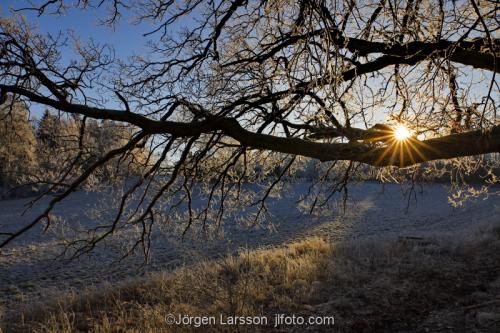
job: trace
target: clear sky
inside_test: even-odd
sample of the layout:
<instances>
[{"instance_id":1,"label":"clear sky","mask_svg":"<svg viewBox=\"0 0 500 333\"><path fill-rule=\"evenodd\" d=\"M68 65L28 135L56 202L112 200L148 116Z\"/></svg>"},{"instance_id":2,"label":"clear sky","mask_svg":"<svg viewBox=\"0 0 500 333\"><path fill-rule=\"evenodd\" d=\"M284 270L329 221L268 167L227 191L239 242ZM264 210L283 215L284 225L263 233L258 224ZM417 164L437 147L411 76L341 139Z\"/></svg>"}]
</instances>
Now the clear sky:
<instances>
[{"instance_id":1,"label":"clear sky","mask_svg":"<svg viewBox=\"0 0 500 333\"><path fill-rule=\"evenodd\" d=\"M38 16L37 12L27 10L18 12L26 17L29 23L38 28L42 32L55 34L59 32L73 31L85 41L91 38L96 42L112 45L118 57L126 57L131 55L135 52L140 53L138 49L143 45L146 40L142 35L153 27L145 24L137 25L131 25L131 17L123 17L114 28L103 26L99 24L99 19L105 18L107 11L105 7L96 9L82 10L73 8L61 15L50 15L47 10L42 16ZM1 17L10 16L9 10L13 8L17 9L29 6L28 2L24 0L2 0L0 4ZM125 16L128 11L124 11Z\"/></svg>"},{"instance_id":2,"label":"clear sky","mask_svg":"<svg viewBox=\"0 0 500 333\"><path fill-rule=\"evenodd\" d=\"M16 13L24 16L32 27L43 33L48 33L56 35L60 32L64 33L72 31L84 43L92 40L96 43L109 45L114 49L116 57L124 59L135 54L139 54L144 53L147 39L143 37L143 34L152 30L154 26L143 23L139 25L131 24L132 20L131 17L123 16L114 27L111 27L100 24L99 19L106 19L107 9L105 6L97 9L93 8L85 10L71 8L67 12L60 15L50 14L56 8L53 6L42 15L38 17L38 12L29 10L24 10ZM30 6L27 0L1 0L0 5L0 17L7 17L12 16L12 10L28 7ZM64 63L70 60L76 56L74 56L72 47L61 49ZM44 107L37 105L31 105L32 116L39 117L44 112ZM127 15L128 11L124 9L123 14Z\"/></svg>"}]
</instances>

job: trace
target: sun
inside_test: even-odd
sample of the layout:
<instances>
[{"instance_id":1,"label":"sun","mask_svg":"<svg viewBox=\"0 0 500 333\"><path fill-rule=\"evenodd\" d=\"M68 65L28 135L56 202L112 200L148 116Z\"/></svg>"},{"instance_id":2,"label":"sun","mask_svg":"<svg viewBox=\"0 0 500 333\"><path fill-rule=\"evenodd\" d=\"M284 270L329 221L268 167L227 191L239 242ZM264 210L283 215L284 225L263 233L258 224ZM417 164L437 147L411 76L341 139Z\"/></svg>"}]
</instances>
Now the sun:
<instances>
[{"instance_id":1,"label":"sun","mask_svg":"<svg viewBox=\"0 0 500 333\"><path fill-rule=\"evenodd\" d=\"M395 135L396 140L402 141L407 139L411 136L411 132L404 126L402 125L398 125L394 132L394 137Z\"/></svg>"}]
</instances>

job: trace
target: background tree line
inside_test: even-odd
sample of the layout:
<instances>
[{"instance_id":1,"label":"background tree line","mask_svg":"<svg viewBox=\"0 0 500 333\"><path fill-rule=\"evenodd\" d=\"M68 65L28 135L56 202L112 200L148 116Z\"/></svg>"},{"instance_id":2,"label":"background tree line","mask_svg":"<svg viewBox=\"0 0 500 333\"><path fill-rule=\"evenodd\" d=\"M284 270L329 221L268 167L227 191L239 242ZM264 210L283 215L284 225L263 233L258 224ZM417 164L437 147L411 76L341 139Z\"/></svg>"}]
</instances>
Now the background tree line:
<instances>
[{"instance_id":1,"label":"background tree line","mask_svg":"<svg viewBox=\"0 0 500 333\"><path fill-rule=\"evenodd\" d=\"M104 156L108 151L124 144L132 137L133 133L129 126L110 121L99 121L92 119L84 119L78 116L66 117L46 109L40 119L30 118L30 113L28 108L24 103L16 101L8 101L0 106L0 195L5 198L32 194L44 190L58 191L65 185L58 182L62 178L69 180L73 179L83 170ZM114 159L112 163L101 168L97 174L86 183L109 181L119 177L135 175L139 173L140 165L146 161L147 157L144 148L137 148L125 158L119 159ZM63 178L63 172L70 174Z\"/></svg>"},{"instance_id":2,"label":"background tree line","mask_svg":"<svg viewBox=\"0 0 500 333\"><path fill-rule=\"evenodd\" d=\"M83 170L103 157L105 153L127 143L133 133L130 127L111 121L85 120L85 127L81 126L83 120L77 116L65 117L46 109L40 119L30 119L29 109L24 103L8 101L0 106L0 195L4 198L28 195L44 190L58 191L64 185L59 182L65 172L71 173L65 179L71 180ZM408 178L409 173L415 181L447 182L451 180L460 183L464 181L483 182L490 182L493 173L487 172L485 165L498 162L498 154L458 159L451 168L449 162L430 162L404 169L386 168L377 168L366 165L358 165L354 168L349 161L332 162L324 164L312 159L304 158L292 168L285 172L278 157L271 155L264 159L262 154L248 154L248 160L253 160L251 171L245 170L247 181L263 181L269 177L291 178L310 181L325 176L325 172L329 170L326 179L330 181L347 181L346 177L349 172L349 180L366 181L398 182ZM146 148L136 148L127 158L115 159L101 168L86 184L105 181L110 182L122 177L139 175L142 167L151 159ZM220 156L207 163L198 165L199 170L198 177L216 180L217 172L225 162L224 156ZM237 180L245 165L237 165L230 180Z\"/></svg>"}]
</instances>

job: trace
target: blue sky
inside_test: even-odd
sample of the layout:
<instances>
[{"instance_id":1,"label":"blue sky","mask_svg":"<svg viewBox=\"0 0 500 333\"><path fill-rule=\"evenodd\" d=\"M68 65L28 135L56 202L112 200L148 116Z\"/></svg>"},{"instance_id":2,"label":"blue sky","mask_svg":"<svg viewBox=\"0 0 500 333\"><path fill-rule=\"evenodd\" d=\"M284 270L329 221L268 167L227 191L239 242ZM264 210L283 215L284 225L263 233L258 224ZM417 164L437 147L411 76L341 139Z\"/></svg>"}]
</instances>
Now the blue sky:
<instances>
[{"instance_id":1,"label":"blue sky","mask_svg":"<svg viewBox=\"0 0 500 333\"><path fill-rule=\"evenodd\" d=\"M92 40L97 43L109 45L113 47L116 57L124 59L135 54L140 54L146 52L145 44L147 40L142 34L152 30L153 26L146 24L137 25L131 24L131 17L127 17L127 11L122 12L124 15L114 27L104 26L99 23L99 19L105 19L108 10L104 7L95 9L93 8L85 10L77 9L73 8L60 15L50 14L51 10L47 10L43 15L38 16L36 11L25 10L18 13L24 16L32 27L43 33L57 34L62 31L63 35L72 30L84 43ZM17 9L30 6L28 2L24 0L2 0L0 3L0 17L8 17L12 15L11 9ZM64 63L76 57L74 56L72 47L61 49ZM38 105L31 105L31 116L40 117L46 107Z\"/></svg>"},{"instance_id":2,"label":"blue sky","mask_svg":"<svg viewBox=\"0 0 500 333\"><path fill-rule=\"evenodd\" d=\"M75 9L70 9L67 13L60 15L50 15L47 10L40 18L35 11L25 11L19 12L32 24L42 32L55 34L61 31L64 32L72 30L85 41L91 38L95 41L101 43L106 43L112 45L118 57L126 57L138 52L146 40L142 35L153 27L143 24L138 26L130 24L132 18L124 16L114 28L106 26L99 25L99 19L106 17L106 8L102 8L85 10ZM19 0L3 0L0 4L1 16L10 16L9 8L22 8L28 6L27 1ZM123 14L127 14L125 10Z\"/></svg>"}]
</instances>

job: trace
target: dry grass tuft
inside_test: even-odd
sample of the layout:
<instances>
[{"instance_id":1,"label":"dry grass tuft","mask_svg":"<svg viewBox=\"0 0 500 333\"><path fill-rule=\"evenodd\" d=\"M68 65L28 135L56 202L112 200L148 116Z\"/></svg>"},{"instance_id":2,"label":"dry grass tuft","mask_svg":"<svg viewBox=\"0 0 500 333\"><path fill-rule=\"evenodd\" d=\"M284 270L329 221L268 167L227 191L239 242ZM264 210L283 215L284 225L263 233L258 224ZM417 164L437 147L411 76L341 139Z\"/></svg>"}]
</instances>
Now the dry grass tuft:
<instances>
[{"instance_id":1,"label":"dry grass tuft","mask_svg":"<svg viewBox=\"0 0 500 333\"><path fill-rule=\"evenodd\" d=\"M275 313L303 315L335 316L335 328L341 332L434 331L443 328L449 332L494 331L500 327L500 322L494 314L500 315L500 303L495 301L500 294L500 229L489 228L475 233L431 240L376 240L345 244L332 244L316 237L279 248L243 252L239 255L216 261L210 261L121 285L85 291L82 295L70 294L29 310L10 320L6 328L8 332L137 332L222 331L229 328L220 326L203 326L196 330L193 326L167 326L164 321L167 313L193 315L265 315L272 318ZM239 331L270 331L273 327L239 326ZM330 326L316 326L313 331L332 331Z\"/></svg>"}]
</instances>

